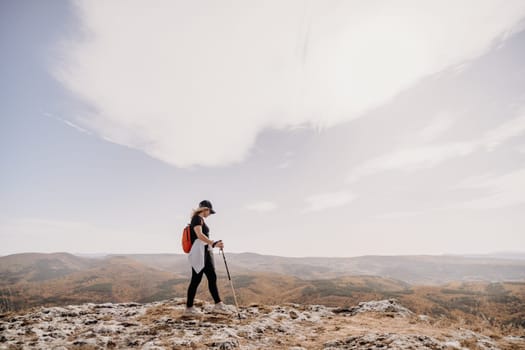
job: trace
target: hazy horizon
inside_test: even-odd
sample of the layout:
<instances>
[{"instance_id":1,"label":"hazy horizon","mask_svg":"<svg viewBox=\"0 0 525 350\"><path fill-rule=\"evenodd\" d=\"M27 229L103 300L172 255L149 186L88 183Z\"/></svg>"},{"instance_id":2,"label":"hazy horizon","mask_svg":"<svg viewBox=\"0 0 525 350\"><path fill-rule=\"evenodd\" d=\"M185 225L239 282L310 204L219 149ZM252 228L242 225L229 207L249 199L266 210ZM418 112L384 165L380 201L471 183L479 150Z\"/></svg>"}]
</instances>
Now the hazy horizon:
<instances>
[{"instance_id":1,"label":"hazy horizon","mask_svg":"<svg viewBox=\"0 0 525 350\"><path fill-rule=\"evenodd\" d=\"M0 255L30 251L45 252L182 253L180 237L191 211L203 198L211 201L217 213L207 219L212 238L224 240L227 252L244 252L293 257L345 257L375 255L493 254L500 251L525 251L525 1L464 0L451 5L438 1L371 2L305 1L232 1L227 6L211 1L195 3L161 0L154 4L137 2L102 2L86 0L51 2L13 0L0 3L0 168Z\"/></svg>"},{"instance_id":2,"label":"hazy horizon","mask_svg":"<svg viewBox=\"0 0 525 350\"><path fill-rule=\"evenodd\" d=\"M247 251L243 252L231 252L225 251L226 255L230 254L237 255L248 254L272 257L299 259L347 259L369 257L415 257L419 256L438 257L445 257L449 256L469 258L480 258L512 260L521 260L525 259L525 251L502 251L476 254L476 253L467 254L455 253L429 254L410 254L406 255L394 254L375 254L367 255L345 256L292 256L265 254ZM0 257L4 257L21 254L69 254L80 257L97 258L101 258L110 256L127 255L169 255L173 254L178 255L185 256L186 254L182 252L159 252L153 253L133 252L123 253L101 252L87 252L83 253L63 251L42 252L36 251L26 251L0 255ZM215 250L214 253L220 255L219 250Z\"/></svg>"}]
</instances>

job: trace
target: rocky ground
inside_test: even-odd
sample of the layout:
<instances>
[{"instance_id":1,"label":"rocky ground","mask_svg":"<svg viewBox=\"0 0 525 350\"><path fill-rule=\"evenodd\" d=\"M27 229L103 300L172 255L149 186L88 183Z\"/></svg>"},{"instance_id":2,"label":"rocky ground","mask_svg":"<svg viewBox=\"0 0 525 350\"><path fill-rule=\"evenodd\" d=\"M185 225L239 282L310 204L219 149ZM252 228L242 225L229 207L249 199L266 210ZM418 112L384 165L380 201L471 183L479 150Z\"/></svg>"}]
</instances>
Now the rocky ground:
<instances>
[{"instance_id":1,"label":"rocky ground","mask_svg":"<svg viewBox=\"0 0 525 350\"><path fill-rule=\"evenodd\" d=\"M229 316L216 315L211 312L212 305L201 302L195 304L205 313L201 316L191 319L183 317L184 299L174 299L146 304L129 303L121 304L88 304L34 309L24 313L12 313L0 315L0 349L126 349L208 349L332 349L525 349L525 337L473 331L456 324L433 319L427 316L414 314L394 300L385 300L365 302L350 308L332 308L316 305L302 305L290 304L279 306L253 305L241 308L239 316L234 312Z\"/></svg>"}]
</instances>

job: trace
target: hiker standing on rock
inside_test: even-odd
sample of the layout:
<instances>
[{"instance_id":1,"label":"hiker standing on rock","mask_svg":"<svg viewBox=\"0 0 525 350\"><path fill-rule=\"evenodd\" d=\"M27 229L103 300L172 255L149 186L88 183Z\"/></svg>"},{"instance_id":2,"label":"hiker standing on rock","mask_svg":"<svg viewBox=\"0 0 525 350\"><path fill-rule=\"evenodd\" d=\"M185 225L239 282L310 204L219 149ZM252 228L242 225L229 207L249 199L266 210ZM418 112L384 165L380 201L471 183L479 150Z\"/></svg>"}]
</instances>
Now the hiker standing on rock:
<instances>
[{"instance_id":1,"label":"hiker standing on rock","mask_svg":"<svg viewBox=\"0 0 525 350\"><path fill-rule=\"evenodd\" d=\"M224 245L222 241L214 241L209 238L209 228L203 220L212 214L216 214L209 200L204 200L199 203L199 207L193 210L190 226L191 230L191 239L192 245L189 254L189 259L192 269L192 275L190 284L188 288L185 315L199 315L202 313L193 307L194 299L199 285L202 279L203 274L206 274L209 290L215 302L213 311L219 313L230 313L224 304L221 300L217 286L217 279L213 257L213 248L218 248L223 249Z\"/></svg>"}]
</instances>

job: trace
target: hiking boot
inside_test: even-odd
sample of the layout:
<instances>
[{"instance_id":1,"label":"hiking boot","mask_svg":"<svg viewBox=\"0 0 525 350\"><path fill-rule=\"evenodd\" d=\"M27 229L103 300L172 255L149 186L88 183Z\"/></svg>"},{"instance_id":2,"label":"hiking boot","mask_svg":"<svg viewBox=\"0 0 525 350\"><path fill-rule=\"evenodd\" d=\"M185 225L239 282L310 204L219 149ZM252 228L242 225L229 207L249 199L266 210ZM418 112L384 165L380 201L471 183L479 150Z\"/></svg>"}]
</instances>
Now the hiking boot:
<instances>
[{"instance_id":1,"label":"hiking boot","mask_svg":"<svg viewBox=\"0 0 525 350\"><path fill-rule=\"evenodd\" d=\"M203 315L203 313L194 307L187 307L185 310L183 315L186 316L198 316Z\"/></svg>"},{"instance_id":2,"label":"hiking boot","mask_svg":"<svg viewBox=\"0 0 525 350\"><path fill-rule=\"evenodd\" d=\"M224 314L230 314L232 313L223 302L220 302L215 304L212 310L213 313Z\"/></svg>"}]
</instances>

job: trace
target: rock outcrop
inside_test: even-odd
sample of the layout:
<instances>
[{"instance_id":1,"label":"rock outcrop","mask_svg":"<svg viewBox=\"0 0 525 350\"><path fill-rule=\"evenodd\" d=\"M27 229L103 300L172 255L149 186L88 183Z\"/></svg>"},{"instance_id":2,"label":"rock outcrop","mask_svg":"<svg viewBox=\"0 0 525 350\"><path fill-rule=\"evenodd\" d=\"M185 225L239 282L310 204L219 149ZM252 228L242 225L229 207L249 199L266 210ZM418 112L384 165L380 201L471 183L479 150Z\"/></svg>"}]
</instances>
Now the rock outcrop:
<instances>
[{"instance_id":1,"label":"rock outcrop","mask_svg":"<svg viewBox=\"0 0 525 350\"><path fill-rule=\"evenodd\" d=\"M361 313L372 312L376 312L386 314L393 316L398 315L396 316L407 317L413 315L412 311L399 304L396 299L389 299L386 300L362 302L355 306L347 308L337 308L332 311L335 313L347 313L352 316Z\"/></svg>"},{"instance_id":2,"label":"rock outcrop","mask_svg":"<svg viewBox=\"0 0 525 350\"><path fill-rule=\"evenodd\" d=\"M212 305L201 302L197 304L205 313L195 319L183 317L184 299L174 299L146 304L131 303L117 304L87 304L33 309L24 313L9 313L0 316L0 349L127 349L208 349L331 349L484 349L525 348L525 338L519 336L491 337L451 325L443 326L431 319L415 315L394 300L370 301L351 308L329 308L324 306L289 304L278 306L254 305L240 308L240 320L232 306L232 315L217 315L212 313Z\"/></svg>"}]
</instances>

